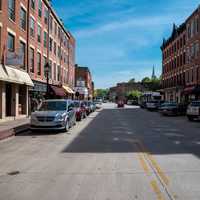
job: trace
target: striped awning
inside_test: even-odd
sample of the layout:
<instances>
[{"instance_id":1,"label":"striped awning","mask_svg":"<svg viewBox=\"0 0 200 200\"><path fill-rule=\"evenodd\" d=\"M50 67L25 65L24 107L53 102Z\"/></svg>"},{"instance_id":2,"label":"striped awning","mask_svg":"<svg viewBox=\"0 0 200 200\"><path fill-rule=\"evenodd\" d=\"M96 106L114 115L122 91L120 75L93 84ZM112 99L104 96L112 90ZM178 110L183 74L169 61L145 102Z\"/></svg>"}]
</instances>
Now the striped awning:
<instances>
[{"instance_id":1,"label":"striped awning","mask_svg":"<svg viewBox=\"0 0 200 200\"><path fill-rule=\"evenodd\" d=\"M70 94L74 94L75 93L69 86L65 85L62 86L65 91Z\"/></svg>"}]
</instances>

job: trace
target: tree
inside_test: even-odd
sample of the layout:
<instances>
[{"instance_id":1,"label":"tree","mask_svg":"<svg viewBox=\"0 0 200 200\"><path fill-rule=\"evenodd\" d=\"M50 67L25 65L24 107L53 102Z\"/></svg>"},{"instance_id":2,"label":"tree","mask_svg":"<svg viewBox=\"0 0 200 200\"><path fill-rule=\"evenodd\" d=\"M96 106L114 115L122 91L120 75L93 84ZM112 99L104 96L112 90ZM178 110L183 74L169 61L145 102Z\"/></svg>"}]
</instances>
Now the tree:
<instances>
[{"instance_id":1,"label":"tree","mask_svg":"<svg viewBox=\"0 0 200 200\"><path fill-rule=\"evenodd\" d=\"M127 98L130 100L134 99L138 99L142 94L143 93L138 90L133 90L127 93Z\"/></svg>"},{"instance_id":2,"label":"tree","mask_svg":"<svg viewBox=\"0 0 200 200\"><path fill-rule=\"evenodd\" d=\"M133 78L128 81L130 83L135 83L135 78Z\"/></svg>"},{"instance_id":3,"label":"tree","mask_svg":"<svg viewBox=\"0 0 200 200\"><path fill-rule=\"evenodd\" d=\"M141 82L143 83L147 83L151 82L151 79L148 77L144 77Z\"/></svg>"},{"instance_id":4,"label":"tree","mask_svg":"<svg viewBox=\"0 0 200 200\"><path fill-rule=\"evenodd\" d=\"M95 97L99 97L103 98L108 96L108 94L109 90L107 89L96 89L95 92Z\"/></svg>"}]
</instances>

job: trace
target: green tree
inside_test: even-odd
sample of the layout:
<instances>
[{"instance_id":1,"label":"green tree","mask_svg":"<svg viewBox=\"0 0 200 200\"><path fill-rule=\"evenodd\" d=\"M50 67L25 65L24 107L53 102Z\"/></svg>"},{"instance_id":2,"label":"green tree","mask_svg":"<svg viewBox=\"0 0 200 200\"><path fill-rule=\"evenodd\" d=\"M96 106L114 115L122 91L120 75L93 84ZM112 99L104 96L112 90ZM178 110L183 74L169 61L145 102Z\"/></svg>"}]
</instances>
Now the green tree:
<instances>
[{"instance_id":1,"label":"green tree","mask_svg":"<svg viewBox=\"0 0 200 200\"><path fill-rule=\"evenodd\" d=\"M108 94L109 90L107 89L96 89L95 92L95 97L99 97L103 98L108 96Z\"/></svg>"},{"instance_id":2,"label":"green tree","mask_svg":"<svg viewBox=\"0 0 200 200\"><path fill-rule=\"evenodd\" d=\"M128 81L130 83L135 83L135 78L133 78Z\"/></svg>"},{"instance_id":3,"label":"green tree","mask_svg":"<svg viewBox=\"0 0 200 200\"><path fill-rule=\"evenodd\" d=\"M143 83L147 83L151 82L151 79L148 77L144 77L141 82Z\"/></svg>"},{"instance_id":4,"label":"green tree","mask_svg":"<svg viewBox=\"0 0 200 200\"><path fill-rule=\"evenodd\" d=\"M126 95L129 100L134 99L138 99L142 94L143 93L138 90L133 90L129 92L128 91L127 95Z\"/></svg>"}]
</instances>

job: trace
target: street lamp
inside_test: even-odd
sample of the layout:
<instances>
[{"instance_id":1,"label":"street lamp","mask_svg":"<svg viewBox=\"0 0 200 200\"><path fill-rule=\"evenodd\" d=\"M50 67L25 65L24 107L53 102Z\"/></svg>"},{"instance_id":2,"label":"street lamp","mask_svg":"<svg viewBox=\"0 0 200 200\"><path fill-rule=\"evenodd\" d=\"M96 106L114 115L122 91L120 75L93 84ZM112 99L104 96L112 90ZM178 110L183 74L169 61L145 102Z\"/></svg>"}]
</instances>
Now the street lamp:
<instances>
[{"instance_id":1,"label":"street lamp","mask_svg":"<svg viewBox=\"0 0 200 200\"><path fill-rule=\"evenodd\" d=\"M46 98L48 98L49 94L49 66L50 68L48 61L45 65L45 69L46 79L47 80L46 85Z\"/></svg>"}]
</instances>

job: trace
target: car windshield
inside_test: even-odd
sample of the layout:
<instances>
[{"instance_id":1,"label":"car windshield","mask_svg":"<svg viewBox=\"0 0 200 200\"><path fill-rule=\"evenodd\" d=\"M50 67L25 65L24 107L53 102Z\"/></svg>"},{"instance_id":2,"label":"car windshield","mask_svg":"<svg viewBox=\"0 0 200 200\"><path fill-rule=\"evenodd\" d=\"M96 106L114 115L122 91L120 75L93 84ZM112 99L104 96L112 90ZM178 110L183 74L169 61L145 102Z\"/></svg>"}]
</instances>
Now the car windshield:
<instances>
[{"instance_id":1,"label":"car windshield","mask_svg":"<svg viewBox=\"0 0 200 200\"><path fill-rule=\"evenodd\" d=\"M200 107L200 101L195 101L191 103L191 106L198 107Z\"/></svg>"},{"instance_id":2,"label":"car windshield","mask_svg":"<svg viewBox=\"0 0 200 200\"><path fill-rule=\"evenodd\" d=\"M46 101L42 102L42 103L38 110L41 111L62 111L66 110L67 106L67 103L63 101Z\"/></svg>"},{"instance_id":3,"label":"car windshield","mask_svg":"<svg viewBox=\"0 0 200 200\"><path fill-rule=\"evenodd\" d=\"M160 106L165 107L176 107L178 105L175 103L164 103Z\"/></svg>"},{"instance_id":4,"label":"car windshield","mask_svg":"<svg viewBox=\"0 0 200 200\"><path fill-rule=\"evenodd\" d=\"M76 108L80 107L80 102L78 101L74 101L74 104Z\"/></svg>"}]
</instances>

